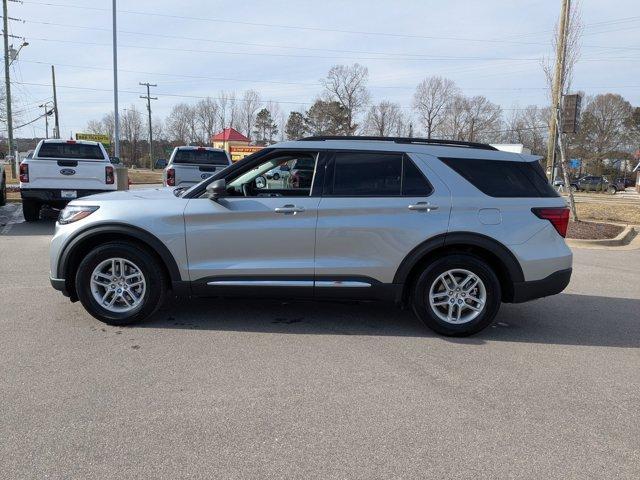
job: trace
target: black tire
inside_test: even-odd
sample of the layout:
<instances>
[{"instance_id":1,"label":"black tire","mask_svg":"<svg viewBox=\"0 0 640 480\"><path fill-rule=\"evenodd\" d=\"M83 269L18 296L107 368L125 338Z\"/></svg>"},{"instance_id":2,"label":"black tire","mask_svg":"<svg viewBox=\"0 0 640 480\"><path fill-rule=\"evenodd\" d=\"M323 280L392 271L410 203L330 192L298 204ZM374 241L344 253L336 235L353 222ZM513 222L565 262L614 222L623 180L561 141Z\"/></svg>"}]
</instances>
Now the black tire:
<instances>
[{"instance_id":1,"label":"black tire","mask_svg":"<svg viewBox=\"0 0 640 480\"><path fill-rule=\"evenodd\" d=\"M117 326L126 325L144 320L153 314L162 304L166 296L167 288L167 281L163 270L158 260L147 250L134 244L125 242L111 242L96 247L86 255L78 267L75 277L75 286L78 297L85 309L95 318L107 324ZM146 287L142 301L135 310L128 312L113 312L100 305L93 295L91 289L91 276L94 270L100 263L110 258L122 258L130 261L140 268L146 282Z\"/></svg>"},{"instance_id":2,"label":"black tire","mask_svg":"<svg viewBox=\"0 0 640 480\"><path fill-rule=\"evenodd\" d=\"M276 180L276 181L280 179L280 175L278 173L274 173L272 178L274 179L272 180Z\"/></svg>"},{"instance_id":3,"label":"black tire","mask_svg":"<svg viewBox=\"0 0 640 480\"><path fill-rule=\"evenodd\" d=\"M617 193L617 190L615 186L610 186L609 188L608 186L607 192L608 194L613 195Z\"/></svg>"},{"instance_id":4,"label":"black tire","mask_svg":"<svg viewBox=\"0 0 640 480\"><path fill-rule=\"evenodd\" d=\"M36 201L32 199L23 199L22 202L23 215L26 222L34 222L39 220L41 205Z\"/></svg>"},{"instance_id":5,"label":"black tire","mask_svg":"<svg viewBox=\"0 0 640 480\"><path fill-rule=\"evenodd\" d=\"M501 299L501 289L499 280L490 266L483 260L475 256L461 253L448 255L438 259L427 266L414 283L411 296L411 302L414 313L432 330L442 335L460 337L475 334L491 324L500 307ZM465 323L455 324L442 320L435 312L428 299L431 287L440 275L452 269L462 269L471 272L478 277L484 285L486 293L486 300L479 315Z\"/></svg>"}]
</instances>

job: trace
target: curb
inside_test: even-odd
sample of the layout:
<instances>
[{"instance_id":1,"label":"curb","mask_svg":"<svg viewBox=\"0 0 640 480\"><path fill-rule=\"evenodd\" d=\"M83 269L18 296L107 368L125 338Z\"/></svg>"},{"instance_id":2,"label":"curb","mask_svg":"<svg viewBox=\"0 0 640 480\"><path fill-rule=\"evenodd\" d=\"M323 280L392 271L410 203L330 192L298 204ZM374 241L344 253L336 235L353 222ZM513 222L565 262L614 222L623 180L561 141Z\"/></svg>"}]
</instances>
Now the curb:
<instances>
[{"instance_id":1,"label":"curb","mask_svg":"<svg viewBox=\"0 0 640 480\"><path fill-rule=\"evenodd\" d=\"M636 227L632 226L627 226L619 235L612 239L588 240L584 239L566 239L566 243L571 247L584 248L610 248L614 249L618 247L624 247L637 242L632 242L637 235Z\"/></svg>"}]
</instances>

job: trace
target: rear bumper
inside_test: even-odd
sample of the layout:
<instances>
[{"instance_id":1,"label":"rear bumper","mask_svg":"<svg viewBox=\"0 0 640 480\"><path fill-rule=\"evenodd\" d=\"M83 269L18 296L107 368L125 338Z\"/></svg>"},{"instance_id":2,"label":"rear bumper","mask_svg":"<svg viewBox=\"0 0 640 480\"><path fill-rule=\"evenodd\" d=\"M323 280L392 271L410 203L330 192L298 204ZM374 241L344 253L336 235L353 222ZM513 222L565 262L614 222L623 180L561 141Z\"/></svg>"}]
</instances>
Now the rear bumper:
<instances>
[{"instance_id":1,"label":"rear bumper","mask_svg":"<svg viewBox=\"0 0 640 480\"><path fill-rule=\"evenodd\" d=\"M44 203L62 204L66 204L75 199L101 193L111 192L116 189L93 190L68 188L68 190L75 190L77 194L76 198L62 198L61 191L66 189L20 189L21 198L26 199L31 199L40 201Z\"/></svg>"},{"instance_id":2,"label":"rear bumper","mask_svg":"<svg viewBox=\"0 0 640 480\"><path fill-rule=\"evenodd\" d=\"M519 282L513 283L513 303L523 303L535 299L560 293L566 288L570 281L572 269L567 269L558 271L540 280Z\"/></svg>"}]
</instances>

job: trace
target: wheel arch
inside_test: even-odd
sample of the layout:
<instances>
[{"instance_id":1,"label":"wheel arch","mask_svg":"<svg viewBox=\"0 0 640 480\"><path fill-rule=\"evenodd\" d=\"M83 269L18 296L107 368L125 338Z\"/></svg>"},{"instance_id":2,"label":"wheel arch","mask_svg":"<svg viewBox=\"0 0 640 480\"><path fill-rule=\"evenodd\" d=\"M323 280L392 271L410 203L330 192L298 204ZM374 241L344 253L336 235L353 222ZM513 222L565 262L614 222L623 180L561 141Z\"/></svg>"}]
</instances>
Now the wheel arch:
<instances>
[{"instance_id":1,"label":"wheel arch","mask_svg":"<svg viewBox=\"0 0 640 480\"><path fill-rule=\"evenodd\" d=\"M146 249L158 259L168 279L175 290L186 283L182 281L177 263L169 250L164 243L152 234L142 229L128 225L115 224L102 224L98 226L89 227L76 233L66 244L59 258L57 266L57 278L65 278L65 287L72 300L78 299L73 278L83 257L93 248L99 245L114 241L126 241Z\"/></svg>"},{"instance_id":2,"label":"wheel arch","mask_svg":"<svg viewBox=\"0 0 640 480\"><path fill-rule=\"evenodd\" d=\"M468 232L451 232L430 239L415 247L405 258L400 265L394 278L394 283L404 285L402 296L403 303L407 301L411 286L419 274L428 263L444 255L458 253L467 253L479 257L492 267L499 279L502 291L502 302L513 302L514 294L513 283L525 281L521 267L512 252L505 246L499 242L487 236L478 233Z\"/></svg>"}]
</instances>

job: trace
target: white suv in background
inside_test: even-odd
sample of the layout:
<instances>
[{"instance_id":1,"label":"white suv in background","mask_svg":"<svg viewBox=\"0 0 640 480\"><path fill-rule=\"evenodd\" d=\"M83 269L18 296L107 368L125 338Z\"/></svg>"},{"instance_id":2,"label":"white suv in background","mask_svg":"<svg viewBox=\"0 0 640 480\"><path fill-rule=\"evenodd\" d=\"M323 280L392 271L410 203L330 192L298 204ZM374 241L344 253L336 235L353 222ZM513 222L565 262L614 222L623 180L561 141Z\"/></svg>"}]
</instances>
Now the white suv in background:
<instances>
[{"instance_id":1,"label":"white suv in background","mask_svg":"<svg viewBox=\"0 0 640 480\"><path fill-rule=\"evenodd\" d=\"M61 208L73 199L104 192L116 190L116 173L107 153L100 142L53 139L41 140L31 156L24 159L20 164L20 190L24 217L27 222L38 220L41 207L45 205Z\"/></svg>"},{"instance_id":2,"label":"white suv in background","mask_svg":"<svg viewBox=\"0 0 640 480\"><path fill-rule=\"evenodd\" d=\"M571 280L572 254L564 241L568 220L568 208L546 179L537 157L499 151L485 144L405 138L345 137L313 137L302 140L280 143L257 152L187 190L156 189L119 192L74 201L61 213L51 245L51 285L82 304L97 319L117 326L143 319L154 313L170 294L185 296L384 300L408 305L427 326L444 335L460 336L475 333L491 323L502 302L521 302L561 292ZM300 182L268 183L264 175L285 164L306 165Z\"/></svg>"},{"instance_id":3,"label":"white suv in background","mask_svg":"<svg viewBox=\"0 0 640 480\"><path fill-rule=\"evenodd\" d=\"M163 179L163 185L173 187L189 187L198 183L230 165L231 159L225 150L210 147L180 146L174 149L167 166L164 170Z\"/></svg>"}]
</instances>

